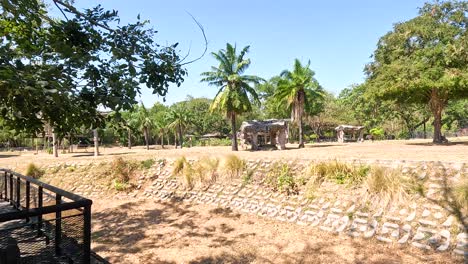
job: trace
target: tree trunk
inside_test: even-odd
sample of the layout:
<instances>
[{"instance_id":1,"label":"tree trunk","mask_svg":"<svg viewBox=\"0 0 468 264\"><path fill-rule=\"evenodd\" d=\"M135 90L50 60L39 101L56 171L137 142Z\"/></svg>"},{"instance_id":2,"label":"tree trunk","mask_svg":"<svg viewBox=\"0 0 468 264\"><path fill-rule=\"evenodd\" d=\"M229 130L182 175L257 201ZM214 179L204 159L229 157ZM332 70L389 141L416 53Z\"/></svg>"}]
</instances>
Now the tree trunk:
<instances>
[{"instance_id":1,"label":"tree trunk","mask_svg":"<svg viewBox=\"0 0 468 264\"><path fill-rule=\"evenodd\" d=\"M98 133L97 129L94 129L93 132L94 148L94 155L95 157L99 156L99 140Z\"/></svg>"},{"instance_id":2,"label":"tree trunk","mask_svg":"<svg viewBox=\"0 0 468 264\"><path fill-rule=\"evenodd\" d=\"M161 148L164 149L164 131L161 135Z\"/></svg>"},{"instance_id":3,"label":"tree trunk","mask_svg":"<svg viewBox=\"0 0 468 264\"><path fill-rule=\"evenodd\" d=\"M52 134L53 146L53 155L54 157L58 157L58 151L57 147L58 149L57 142L58 144L57 139L57 135L54 131Z\"/></svg>"},{"instance_id":4,"label":"tree trunk","mask_svg":"<svg viewBox=\"0 0 468 264\"><path fill-rule=\"evenodd\" d=\"M144 136L146 145L146 149L149 150L149 141L148 128L146 127L144 127Z\"/></svg>"},{"instance_id":5,"label":"tree trunk","mask_svg":"<svg viewBox=\"0 0 468 264\"><path fill-rule=\"evenodd\" d=\"M131 135L132 137L131 133L131 129L130 128L126 129L128 130L128 149L131 149L132 148L132 144Z\"/></svg>"},{"instance_id":6,"label":"tree trunk","mask_svg":"<svg viewBox=\"0 0 468 264\"><path fill-rule=\"evenodd\" d=\"M424 138L425 140L427 138L426 125L426 120L423 124Z\"/></svg>"},{"instance_id":7,"label":"tree trunk","mask_svg":"<svg viewBox=\"0 0 468 264\"><path fill-rule=\"evenodd\" d=\"M303 129L302 114L300 114L298 119L299 133L299 144L298 148L302 148L306 147L304 145L304 136Z\"/></svg>"},{"instance_id":8,"label":"tree trunk","mask_svg":"<svg viewBox=\"0 0 468 264\"><path fill-rule=\"evenodd\" d=\"M430 104L430 108L434 118L434 128L433 143L440 144L440 143L444 143L445 139L443 137L441 132L442 124L442 112L445 105L444 101L440 96L437 90L438 89L432 89L431 93Z\"/></svg>"},{"instance_id":9,"label":"tree trunk","mask_svg":"<svg viewBox=\"0 0 468 264\"><path fill-rule=\"evenodd\" d=\"M236 124L236 115L235 113L231 113L231 123L232 141L232 151L238 151L237 141Z\"/></svg>"},{"instance_id":10,"label":"tree trunk","mask_svg":"<svg viewBox=\"0 0 468 264\"><path fill-rule=\"evenodd\" d=\"M177 150L177 133L178 132L174 131L174 145Z\"/></svg>"},{"instance_id":11,"label":"tree trunk","mask_svg":"<svg viewBox=\"0 0 468 264\"><path fill-rule=\"evenodd\" d=\"M182 150L183 146L183 139L182 130L179 122L178 126L179 140L180 147Z\"/></svg>"}]
</instances>

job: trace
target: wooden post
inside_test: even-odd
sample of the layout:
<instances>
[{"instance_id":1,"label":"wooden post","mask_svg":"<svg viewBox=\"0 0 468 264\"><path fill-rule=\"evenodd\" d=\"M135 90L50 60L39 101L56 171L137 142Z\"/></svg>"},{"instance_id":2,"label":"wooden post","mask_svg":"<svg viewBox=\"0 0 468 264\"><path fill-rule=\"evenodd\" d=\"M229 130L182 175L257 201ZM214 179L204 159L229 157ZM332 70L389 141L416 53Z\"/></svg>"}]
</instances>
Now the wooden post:
<instances>
[{"instance_id":1,"label":"wooden post","mask_svg":"<svg viewBox=\"0 0 468 264\"><path fill-rule=\"evenodd\" d=\"M95 157L99 156L99 140L98 133L97 129L93 129L93 133L94 147L94 155Z\"/></svg>"},{"instance_id":2,"label":"wooden post","mask_svg":"<svg viewBox=\"0 0 468 264\"><path fill-rule=\"evenodd\" d=\"M52 134L53 144L53 155L54 157L58 157L58 151L57 147L58 149L57 142L58 144L57 140L57 136L54 130Z\"/></svg>"}]
</instances>

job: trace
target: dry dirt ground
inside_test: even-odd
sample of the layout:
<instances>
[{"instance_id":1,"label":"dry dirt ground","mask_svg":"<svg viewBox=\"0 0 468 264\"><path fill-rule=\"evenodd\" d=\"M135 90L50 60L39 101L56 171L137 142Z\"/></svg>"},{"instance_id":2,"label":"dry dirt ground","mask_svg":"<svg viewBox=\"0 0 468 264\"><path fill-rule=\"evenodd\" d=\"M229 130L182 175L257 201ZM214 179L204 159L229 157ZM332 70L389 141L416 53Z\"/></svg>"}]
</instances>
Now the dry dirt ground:
<instances>
[{"instance_id":1,"label":"dry dirt ground","mask_svg":"<svg viewBox=\"0 0 468 264\"><path fill-rule=\"evenodd\" d=\"M433 145L430 140L407 140L381 141L358 143L325 143L307 144L305 149L298 149L296 144L287 145L288 149L283 151L253 151L245 150L234 153L245 159L267 159L308 160L336 159L343 160L351 159L372 160L396 160L460 162L468 163L468 137L449 138L451 143L447 145ZM134 147L130 149L124 147L100 148L100 157L93 157L93 148L88 148L86 153L82 148L74 153L59 154L58 159L42 151L37 154L33 151L0 152L0 166L22 171L30 161L40 165L47 165L66 162L85 163L114 159L116 157L122 157L141 160L151 158L172 158L184 155L188 157L213 156L221 156L232 153L230 146L214 147L196 147L180 149L175 149L171 145L162 150L160 146L151 146L151 150L147 150L142 147Z\"/></svg>"},{"instance_id":2,"label":"dry dirt ground","mask_svg":"<svg viewBox=\"0 0 468 264\"><path fill-rule=\"evenodd\" d=\"M133 199L122 201L100 196L93 205L93 249L112 263L463 263L463 259L455 258L448 253L440 254L421 251L410 246L400 247L385 244L376 240L354 239L347 236L339 236L323 232L314 227L306 227L275 221L204 205L198 205L174 201L161 203L150 200ZM422 160L468 163L468 137L452 139L453 144L438 146L431 145L429 140L395 141L355 143L343 144L332 143L310 144L304 149L295 149L296 145L290 145L287 151L240 151L234 154L246 159L317 160L315 159ZM42 166L62 163L82 163L99 162L120 157L141 160L151 158L171 158L183 155L190 157L231 155L230 147L198 147L179 149L163 149L154 146L149 152L141 147L128 148L101 148L101 157L92 157L92 147L85 152L61 154L57 159L46 153L22 152L0 152L0 166L15 169L21 173L30 161Z\"/></svg>"},{"instance_id":3,"label":"dry dirt ground","mask_svg":"<svg viewBox=\"0 0 468 264\"><path fill-rule=\"evenodd\" d=\"M462 263L464 259L445 253L424 252L410 246L400 247L379 242L374 239L352 238L345 235L340 236L323 232L316 228L280 222L254 216L241 214L227 209L216 208L211 206L190 204L176 201L159 203L151 200L115 201L99 201L94 205L93 226L93 249L112 263L261 263Z\"/></svg>"}]
</instances>

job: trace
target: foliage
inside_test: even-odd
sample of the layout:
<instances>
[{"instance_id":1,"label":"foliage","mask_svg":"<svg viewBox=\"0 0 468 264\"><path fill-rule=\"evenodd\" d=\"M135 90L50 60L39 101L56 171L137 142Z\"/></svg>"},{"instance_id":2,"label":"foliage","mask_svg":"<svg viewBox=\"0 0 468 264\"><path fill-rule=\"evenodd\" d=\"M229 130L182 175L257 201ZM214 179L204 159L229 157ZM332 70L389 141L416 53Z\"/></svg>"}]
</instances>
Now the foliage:
<instances>
[{"instance_id":1,"label":"foliage","mask_svg":"<svg viewBox=\"0 0 468 264\"><path fill-rule=\"evenodd\" d=\"M233 151L238 151L236 131L236 115L252 111L252 106L251 102L258 103L259 99L255 90L249 85L259 83L263 80L257 76L245 75L244 73L250 65L251 61L244 57L249 50L249 46L244 47L238 55L236 46L226 43L226 49L222 49L216 53L212 53L213 57L219 62L219 67L212 67L212 71L202 73L202 81L219 88L218 92L215 97L209 110L213 111L217 110L223 112L231 120L232 146Z\"/></svg>"},{"instance_id":2,"label":"foliage","mask_svg":"<svg viewBox=\"0 0 468 264\"><path fill-rule=\"evenodd\" d=\"M304 147L303 134L303 122L302 118L304 113L306 114L313 115L321 111L323 99L322 89L317 81L314 77L315 73L310 68L310 60L307 65L303 66L297 58L294 63L293 71L284 70L281 74L281 78L277 84L277 88L273 95L277 103L287 107L287 109L291 111L291 118L293 122L297 122L299 129L299 148Z\"/></svg>"},{"instance_id":3,"label":"foliage","mask_svg":"<svg viewBox=\"0 0 468 264\"><path fill-rule=\"evenodd\" d=\"M179 105L175 105L170 108L168 113L167 114L167 119L170 123L167 127L171 129L175 129L173 130L177 132L179 140L178 144L182 149L183 143L183 134L185 131L188 125L192 123L192 121L191 121L193 117L191 112L187 111L187 110L184 104L177 104Z\"/></svg>"},{"instance_id":4,"label":"foliage","mask_svg":"<svg viewBox=\"0 0 468 264\"><path fill-rule=\"evenodd\" d=\"M283 164L278 162L273 164L271 168L267 174L266 173L265 183L273 189L273 190L287 193L288 194L296 194L298 191L298 187L295 180L293 171L288 164Z\"/></svg>"},{"instance_id":5,"label":"foliage","mask_svg":"<svg viewBox=\"0 0 468 264\"><path fill-rule=\"evenodd\" d=\"M384 139L384 131L383 129L379 127L376 127L369 130L369 131L372 136L376 139Z\"/></svg>"},{"instance_id":6,"label":"foliage","mask_svg":"<svg viewBox=\"0 0 468 264\"><path fill-rule=\"evenodd\" d=\"M149 169L157 162L153 159L146 159L148 160L144 160L140 162L140 167L144 169Z\"/></svg>"},{"instance_id":7,"label":"foliage","mask_svg":"<svg viewBox=\"0 0 468 264\"><path fill-rule=\"evenodd\" d=\"M29 163L26 169L25 174L27 176L31 177L35 179L39 179L40 178L44 175L45 171L39 167L37 166L33 163Z\"/></svg>"},{"instance_id":8,"label":"foliage","mask_svg":"<svg viewBox=\"0 0 468 264\"><path fill-rule=\"evenodd\" d=\"M444 140L441 133L442 124L441 120L443 111L449 102L456 99L467 98L468 94L468 40L467 25L468 3L464 1L448 1L444 2L427 3L420 9L419 16L405 22L395 24L393 30L382 37L379 41L371 63L366 66L366 70L368 77L366 84L370 87L370 92L384 99L389 99L401 102L405 104L411 103L424 104L429 107L434 118L434 143L442 143Z\"/></svg>"},{"instance_id":9,"label":"foliage","mask_svg":"<svg viewBox=\"0 0 468 264\"><path fill-rule=\"evenodd\" d=\"M95 128L103 125L103 118L98 112L98 107L114 110L130 109L136 102L135 97L140 91L140 85L144 85L160 96L166 96L170 82L180 85L186 72L176 50L177 44L164 47L153 41L156 31L148 27L148 21L141 21L138 15L136 23L121 24L117 12L105 10L99 5L82 11L75 8L72 1L53 0L54 5L64 14L62 18L52 16L45 2L33 0L15 1L7 0L1 2L0 33L2 39L0 46L2 64L0 68L0 111L8 127L31 132L37 132L42 130L44 122L48 123L60 137L82 125Z\"/></svg>"}]
</instances>

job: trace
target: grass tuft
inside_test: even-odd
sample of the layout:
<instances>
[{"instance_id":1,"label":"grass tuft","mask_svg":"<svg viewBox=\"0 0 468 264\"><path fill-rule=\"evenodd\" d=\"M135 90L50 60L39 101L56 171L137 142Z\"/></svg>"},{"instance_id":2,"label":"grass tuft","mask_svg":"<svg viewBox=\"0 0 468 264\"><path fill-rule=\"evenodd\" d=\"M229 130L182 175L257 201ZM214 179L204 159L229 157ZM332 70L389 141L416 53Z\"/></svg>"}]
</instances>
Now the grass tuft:
<instances>
[{"instance_id":1,"label":"grass tuft","mask_svg":"<svg viewBox=\"0 0 468 264\"><path fill-rule=\"evenodd\" d=\"M39 179L40 178L44 175L45 171L40 168L33 163L29 163L26 169L25 174L27 176L31 177L35 179Z\"/></svg>"},{"instance_id":2,"label":"grass tuft","mask_svg":"<svg viewBox=\"0 0 468 264\"><path fill-rule=\"evenodd\" d=\"M222 168L225 175L231 179L238 178L240 178L245 169L246 165L245 161L236 156L237 155L232 155L227 155L224 160Z\"/></svg>"}]
</instances>

